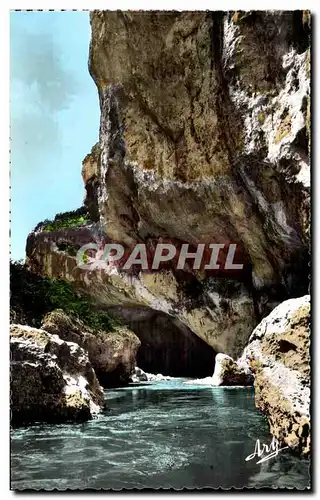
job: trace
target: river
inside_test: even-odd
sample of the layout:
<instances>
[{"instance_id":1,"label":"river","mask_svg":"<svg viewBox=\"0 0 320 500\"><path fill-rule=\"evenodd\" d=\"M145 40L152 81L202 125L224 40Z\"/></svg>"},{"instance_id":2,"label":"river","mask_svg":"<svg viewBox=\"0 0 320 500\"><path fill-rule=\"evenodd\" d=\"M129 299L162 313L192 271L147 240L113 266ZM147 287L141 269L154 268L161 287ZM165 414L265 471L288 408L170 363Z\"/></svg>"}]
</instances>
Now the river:
<instances>
[{"instance_id":1,"label":"river","mask_svg":"<svg viewBox=\"0 0 320 500\"><path fill-rule=\"evenodd\" d=\"M75 423L55 425L40 424L12 430L11 443L11 487L16 490L27 489L89 489L154 488L198 488L287 487L306 488L309 484L309 461L295 456L287 450L280 451L277 456L257 465L257 459L246 461L246 457L253 453L257 438L262 443L270 444L271 440L266 419L254 408L254 393L252 388L226 388L189 384L185 378L149 383L106 391L107 408L103 414L96 419L80 424Z\"/></svg>"}]
</instances>

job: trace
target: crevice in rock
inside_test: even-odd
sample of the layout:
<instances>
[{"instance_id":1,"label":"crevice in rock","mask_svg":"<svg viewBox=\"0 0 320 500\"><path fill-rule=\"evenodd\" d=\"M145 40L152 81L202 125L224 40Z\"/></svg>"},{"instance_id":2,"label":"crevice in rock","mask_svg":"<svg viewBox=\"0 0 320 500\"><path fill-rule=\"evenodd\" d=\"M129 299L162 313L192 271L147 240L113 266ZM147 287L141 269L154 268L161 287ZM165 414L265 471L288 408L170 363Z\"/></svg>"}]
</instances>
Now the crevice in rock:
<instances>
[{"instance_id":1,"label":"crevice in rock","mask_svg":"<svg viewBox=\"0 0 320 500\"><path fill-rule=\"evenodd\" d=\"M237 153L242 141L241 133L242 135L243 126L241 118L231 101L229 94L226 90L228 87L228 81L222 63L223 59L222 55L223 47L224 28L223 23L226 12L220 11L216 11L211 14L211 69L217 79L218 89L216 95L216 101L217 113L221 122L220 132L222 137L222 141L225 146L229 159L230 164L235 153Z\"/></svg>"},{"instance_id":2,"label":"crevice in rock","mask_svg":"<svg viewBox=\"0 0 320 500\"><path fill-rule=\"evenodd\" d=\"M223 89L227 88L225 84L221 57L222 51L223 25L223 18L224 14L221 10L210 14L212 23L211 28L211 70L215 72L218 80L219 90L217 93L216 102L218 114L221 121L221 125L220 132L222 136L222 140L226 147L229 155L230 155L230 146L227 132L228 128L227 112L230 107L226 101L228 99L227 94Z\"/></svg>"},{"instance_id":3,"label":"crevice in rock","mask_svg":"<svg viewBox=\"0 0 320 500\"><path fill-rule=\"evenodd\" d=\"M98 196L98 192L100 183L96 176L88 181L85 185L86 194L84 203L87 208L91 218L92 222L98 222L99 220Z\"/></svg>"},{"instance_id":4,"label":"crevice in rock","mask_svg":"<svg viewBox=\"0 0 320 500\"><path fill-rule=\"evenodd\" d=\"M310 12L301 10L295 10L292 15L292 40L293 46L297 49L298 53L302 53L310 46L311 28L311 16Z\"/></svg>"},{"instance_id":5,"label":"crevice in rock","mask_svg":"<svg viewBox=\"0 0 320 500\"><path fill-rule=\"evenodd\" d=\"M299 130L293 143L293 148L301 157L307 164L308 160L308 142L307 129L308 128L304 127L303 128Z\"/></svg>"},{"instance_id":6,"label":"crevice in rock","mask_svg":"<svg viewBox=\"0 0 320 500\"><path fill-rule=\"evenodd\" d=\"M109 372L102 371L95 367L95 372L101 386L105 388L109 388L123 386L128 386L128 373L123 365L119 364L113 371Z\"/></svg>"},{"instance_id":7,"label":"crevice in rock","mask_svg":"<svg viewBox=\"0 0 320 500\"><path fill-rule=\"evenodd\" d=\"M279 343L279 349L280 353L286 353L292 350L295 351L297 350L297 346L294 344L284 339L280 339L278 345Z\"/></svg>"}]
</instances>

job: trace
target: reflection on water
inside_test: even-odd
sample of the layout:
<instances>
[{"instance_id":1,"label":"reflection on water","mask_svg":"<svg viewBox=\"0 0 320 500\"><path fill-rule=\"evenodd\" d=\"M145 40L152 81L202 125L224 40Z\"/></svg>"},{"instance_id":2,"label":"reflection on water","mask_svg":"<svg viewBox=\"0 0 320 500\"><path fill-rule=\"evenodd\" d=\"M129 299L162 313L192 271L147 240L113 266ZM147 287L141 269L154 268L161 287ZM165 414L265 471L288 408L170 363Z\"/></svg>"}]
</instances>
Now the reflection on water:
<instances>
[{"instance_id":1,"label":"reflection on water","mask_svg":"<svg viewBox=\"0 0 320 500\"><path fill-rule=\"evenodd\" d=\"M254 395L252 388L216 388L186 384L182 378L168 381L106 391L108 409L98 419L81 424L48 425L42 424L14 430L12 435L11 456L11 476L13 489L36 489L131 488L236 487L287 487L306 488L309 484L309 461L294 456L286 450L273 459L258 465L255 460L245 462L245 457L254 452L256 438L269 445L271 439L265 418L254 407Z\"/></svg>"}]
</instances>

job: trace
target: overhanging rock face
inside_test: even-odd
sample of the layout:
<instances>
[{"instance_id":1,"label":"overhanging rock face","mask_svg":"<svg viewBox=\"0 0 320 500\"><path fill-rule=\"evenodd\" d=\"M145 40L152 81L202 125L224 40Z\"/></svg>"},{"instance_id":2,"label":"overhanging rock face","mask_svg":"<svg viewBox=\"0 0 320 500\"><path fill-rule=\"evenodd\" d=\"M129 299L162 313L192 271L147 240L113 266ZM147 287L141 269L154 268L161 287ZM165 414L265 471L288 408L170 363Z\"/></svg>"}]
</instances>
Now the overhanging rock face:
<instances>
[{"instance_id":1,"label":"overhanging rock face","mask_svg":"<svg viewBox=\"0 0 320 500\"><path fill-rule=\"evenodd\" d=\"M194 276L187 273L175 274L174 270L164 270L152 273L131 274L115 267L87 270L77 265L76 258L65 250L60 250L62 243L70 248L78 242L93 239L95 234L93 227L46 232L33 233L29 235L27 249L28 261L33 269L47 276L66 280L72 283L75 289L92 297L98 307L108 309L118 306L132 311L132 319L136 318L135 308L145 308L162 313L178 320L182 325L196 334L216 351L226 352L233 356L240 355L252 330L256 323L256 319L253 298L242 282L236 280L221 278L209 278L201 282ZM119 317L123 316L119 310Z\"/></svg>"},{"instance_id":2,"label":"overhanging rock face","mask_svg":"<svg viewBox=\"0 0 320 500\"><path fill-rule=\"evenodd\" d=\"M91 17L92 35L90 54L90 69L99 89L101 105L100 144L101 154L99 170L100 186L98 198L101 216L108 234L117 241L131 243L149 235L176 238L193 243L212 241L242 243L251 260L254 284L258 287L279 281L293 258L302 252L306 244L307 217L306 206L308 178L308 129L309 69L310 55L307 47L301 47L300 33L304 28L302 15L297 19L294 13L256 13L245 15L198 12L168 13L94 12ZM295 44L295 34L299 32L299 44Z\"/></svg>"},{"instance_id":3,"label":"overhanging rock face","mask_svg":"<svg viewBox=\"0 0 320 500\"><path fill-rule=\"evenodd\" d=\"M113 274L75 270L75 258L56 248L56 238L75 239L75 233L66 232L57 234L39 233L29 236L28 255L31 264L49 275L63 277L93 296L102 307L117 306L146 307L177 319L217 351L238 356L259 320L281 301L307 292L309 237L309 200L310 80L309 15L303 12L95 12L91 14L92 34L89 67L99 91L101 114L99 142L84 160L82 173L86 188L86 202L93 221L99 223L108 238L129 247L148 240L182 242L195 246L200 243L236 243L240 250L239 259L246 263L244 271L236 276L212 276L205 272L168 270L131 276L119 270Z\"/></svg>"}]
</instances>

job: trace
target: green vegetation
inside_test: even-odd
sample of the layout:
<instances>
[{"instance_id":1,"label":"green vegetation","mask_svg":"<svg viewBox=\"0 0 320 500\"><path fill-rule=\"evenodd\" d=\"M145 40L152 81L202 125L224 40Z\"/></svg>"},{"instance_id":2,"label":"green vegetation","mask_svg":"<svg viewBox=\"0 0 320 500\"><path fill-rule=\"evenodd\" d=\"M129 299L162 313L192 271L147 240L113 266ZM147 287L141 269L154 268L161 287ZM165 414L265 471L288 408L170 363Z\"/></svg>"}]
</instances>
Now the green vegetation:
<instances>
[{"instance_id":1,"label":"green vegetation","mask_svg":"<svg viewBox=\"0 0 320 500\"><path fill-rule=\"evenodd\" d=\"M86 207L82 206L76 210L57 214L53 221L47 219L41 222L35 227L34 231L55 231L64 229L72 227L78 227L87 224L91 222L90 216Z\"/></svg>"},{"instance_id":2,"label":"green vegetation","mask_svg":"<svg viewBox=\"0 0 320 500\"><path fill-rule=\"evenodd\" d=\"M108 331L114 330L119 324L116 319L105 312L98 310L92 300L75 292L70 284L66 281L46 278L31 271L23 264L19 262L10 262L10 318L12 322L27 324L39 328L45 315L55 309L61 309L69 315L79 319L89 326L96 329Z\"/></svg>"},{"instance_id":3,"label":"green vegetation","mask_svg":"<svg viewBox=\"0 0 320 500\"><path fill-rule=\"evenodd\" d=\"M66 253L71 256L76 256L79 249L81 248L80 245L75 244L71 244L67 242L60 242L62 243L57 243L57 247L59 251L62 251ZM88 264L88 256L85 252L82 255L82 262L86 264L87 262Z\"/></svg>"}]
</instances>

